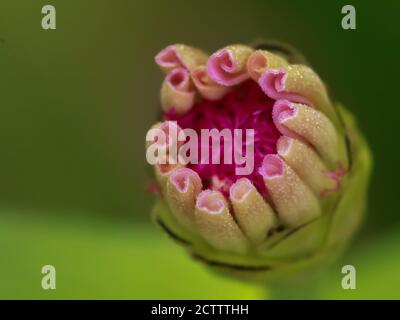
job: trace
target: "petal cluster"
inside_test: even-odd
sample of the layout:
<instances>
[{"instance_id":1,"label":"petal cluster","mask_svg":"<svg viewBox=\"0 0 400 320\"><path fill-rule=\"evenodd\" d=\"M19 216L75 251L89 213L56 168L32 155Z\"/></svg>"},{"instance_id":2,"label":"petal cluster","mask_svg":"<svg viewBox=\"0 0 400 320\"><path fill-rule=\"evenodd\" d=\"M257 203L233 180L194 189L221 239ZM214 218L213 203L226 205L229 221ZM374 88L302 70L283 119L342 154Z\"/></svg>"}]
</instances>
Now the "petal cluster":
<instances>
[{"instance_id":1,"label":"petal cluster","mask_svg":"<svg viewBox=\"0 0 400 320\"><path fill-rule=\"evenodd\" d=\"M185 127L195 127L198 131L203 123L201 119L209 119L210 126L241 128L248 126L256 131L256 157L254 173L244 177L232 175L222 164L206 168L185 163L175 162L155 164L154 170L163 198L176 220L189 232L195 234L213 248L227 252L246 253L259 246L280 230L293 230L309 223L330 212L341 191L341 186L349 171L349 156L343 124L328 95L325 85L314 71L306 65L291 64L283 57L265 50L257 50L241 44L227 46L210 55L199 49L180 44L175 44L167 47L156 55L155 61L165 73L160 96L164 120L154 126L165 131L172 119L178 122L178 131ZM173 141L162 141L162 145L168 154ZM263 112L268 114L263 118L259 117Z\"/></svg>"}]
</instances>

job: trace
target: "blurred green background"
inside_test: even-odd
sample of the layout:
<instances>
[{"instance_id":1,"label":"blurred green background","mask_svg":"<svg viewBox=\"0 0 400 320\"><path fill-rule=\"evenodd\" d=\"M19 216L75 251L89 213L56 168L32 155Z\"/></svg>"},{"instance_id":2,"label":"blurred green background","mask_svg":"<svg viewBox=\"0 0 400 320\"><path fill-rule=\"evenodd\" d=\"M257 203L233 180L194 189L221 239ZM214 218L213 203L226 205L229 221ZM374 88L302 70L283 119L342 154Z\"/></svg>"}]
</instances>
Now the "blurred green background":
<instances>
[{"instance_id":1,"label":"blurred green background","mask_svg":"<svg viewBox=\"0 0 400 320\"><path fill-rule=\"evenodd\" d=\"M368 215L362 230L344 257L333 266L321 283L319 298L400 298L400 216L398 208L398 171L394 169L399 161L398 122L400 111L397 100L400 50L399 1L290 1L274 0L252 1L142 1L114 0L69 1L1 0L0 8L0 148L0 298L261 298L269 296L262 288L218 278L193 261L148 220L154 198L145 190L147 178L144 148L144 134L154 121L158 108L158 92L163 76L152 60L155 54L168 44L179 42L201 47L211 52L231 43L247 43L259 37L274 38L293 44L303 52L311 64L328 83L333 94L354 113L372 148L375 164L369 196ZM347 291L340 289L342 264L353 264L358 270L357 290ZM57 290L41 290L41 266L51 264L57 268ZM352 3L357 9L357 30L341 29L341 7ZM53 4L57 11L57 30L41 29L41 7L46 4Z\"/></svg>"}]
</instances>

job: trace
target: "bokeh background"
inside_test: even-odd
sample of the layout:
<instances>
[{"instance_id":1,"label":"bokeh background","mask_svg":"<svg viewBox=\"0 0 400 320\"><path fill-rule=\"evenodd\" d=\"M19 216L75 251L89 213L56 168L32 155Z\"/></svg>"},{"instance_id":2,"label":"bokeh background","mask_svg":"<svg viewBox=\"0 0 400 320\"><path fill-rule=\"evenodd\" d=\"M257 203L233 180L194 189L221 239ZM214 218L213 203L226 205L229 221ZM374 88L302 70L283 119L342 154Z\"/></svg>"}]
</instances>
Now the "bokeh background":
<instances>
[{"instance_id":1,"label":"bokeh background","mask_svg":"<svg viewBox=\"0 0 400 320\"><path fill-rule=\"evenodd\" d=\"M1 0L0 6L0 298L77 298L142 298L248 298L252 299L268 297L268 292L259 287L219 278L188 258L185 253L150 222L149 214L154 198L146 190L147 173L144 149L144 135L156 117L158 106L158 91L163 77L153 61L154 54L167 45L178 41L213 51L232 43L248 43L259 37L278 39L292 44L301 50L311 64L328 83L335 97L346 105L355 115L372 148L375 164L369 196L368 216L361 231L345 255L334 265L320 282L319 298L400 298L400 249L399 174L399 124L400 108L398 103L400 42L399 19L400 1L294 1L272 0L187 1L69 0ZM340 289L342 264L353 264L357 269L357 290L347 291ZM46 4L53 4L57 11L57 30L41 30L41 7ZM341 29L341 7L352 3L357 9L357 30ZM41 287L41 266L53 264L57 271L57 289L45 291Z\"/></svg>"}]
</instances>

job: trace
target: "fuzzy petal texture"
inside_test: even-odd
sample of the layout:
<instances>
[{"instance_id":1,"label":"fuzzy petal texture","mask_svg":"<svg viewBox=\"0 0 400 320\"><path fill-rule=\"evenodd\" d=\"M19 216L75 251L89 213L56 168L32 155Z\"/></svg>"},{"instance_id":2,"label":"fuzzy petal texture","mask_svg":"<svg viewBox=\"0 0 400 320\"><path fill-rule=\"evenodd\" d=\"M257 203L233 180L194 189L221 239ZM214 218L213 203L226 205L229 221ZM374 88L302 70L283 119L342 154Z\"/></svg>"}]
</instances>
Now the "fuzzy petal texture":
<instances>
[{"instance_id":1,"label":"fuzzy petal texture","mask_svg":"<svg viewBox=\"0 0 400 320\"><path fill-rule=\"evenodd\" d=\"M339 155L338 150L339 146L338 141L338 135L335 128L329 119L322 113L306 105L302 104L292 103L287 100L278 100L274 106L272 115L275 125L282 134L295 138L302 139L314 146L323 158L330 163L336 163L339 159Z\"/></svg>"},{"instance_id":2,"label":"fuzzy petal texture","mask_svg":"<svg viewBox=\"0 0 400 320\"><path fill-rule=\"evenodd\" d=\"M202 183L200 178L196 172L187 168L180 168L175 170L170 174L166 183L166 189L165 193L170 209L181 223L193 231L195 230L195 221L194 212L197 195L202 191Z\"/></svg>"},{"instance_id":3,"label":"fuzzy petal texture","mask_svg":"<svg viewBox=\"0 0 400 320\"><path fill-rule=\"evenodd\" d=\"M258 244L265 240L269 231L276 226L277 222L274 211L248 179L242 178L230 187L230 198L234 211L234 215L239 225L245 234L253 243Z\"/></svg>"},{"instance_id":4,"label":"fuzzy petal texture","mask_svg":"<svg viewBox=\"0 0 400 320\"><path fill-rule=\"evenodd\" d=\"M207 66L208 73L211 79L217 83L224 86L231 86L236 85L248 79L250 75L247 73L246 66L247 60L253 50L252 48L241 45L232 45L218 51L211 55L208 61Z\"/></svg>"},{"instance_id":5,"label":"fuzzy petal texture","mask_svg":"<svg viewBox=\"0 0 400 320\"><path fill-rule=\"evenodd\" d=\"M229 88L218 84L211 79L208 74L206 66L199 66L192 70L191 73L192 80L198 91L203 98L211 100L218 100L222 98L229 90Z\"/></svg>"},{"instance_id":6,"label":"fuzzy petal texture","mask_svg":"<svg viewBox=\"0 0 400 320\"><path fill-rule=\"evenodd\" d=\"M204 190L197 198L195 213L196 223L203 238L215 247L224 250L234 252L245 252L248 247L248 242L247 240L229 212L228 206L224 197L220 192L208 190Z\"/></svg>"},{"instance_id":7,"label":"fuzzy petal texture","mask_svg":"<svg viewBox=\"0 0 400 320\"><path fill-rule=\"evenodd\" d=\"M249 74L253 80L258 81L262 74L269 69L278 69L283 68L288 66L288 62L283 58L279 56L268 51L262 50L257 50L250 55L247 62L247 70Z\"/></svg>"},{"instance_id":8,"label":"fuzzy petal texture","mask_svg":"<svg viewBox=\"0 0 400 320\"><path fill-rule=\"evenodd\" d=\"M176 44L167 47L161 51L156 55L155 60L156 64L158 64L163 71L168 72L176 68L182 67L186 69L191 70L200 65L206 63L208 56L206 53L199 49L189 46L182 44Z\"/></svg>"},{"instance_id":9,"label":"fuzzy petal texture","mask_svg":"<svg viewBox=\"0 0 400 320\"><path fill-rule=\"evenodd\" d=\"M279 217L285 225L292 227L297 227L311 221L321 215L321 209L317 198L298 176L279 156L273 155L269 155L264 158L263 166L260 169L260 173L263 177L267 188L270 192L273 201L277 209Z\"/></svg>"},{"instance_id":10,"label":"fuzzy petal texture","mask_svg":"<svg viewBox=\"0 0 400 320\"><path fill-rule=\"evenodd\" d=\"M192 89L192 85L189 72L183 68L176 68L169 73L165 79L162 85L161 92L161 104L164 111L174 110L177 114L184 114L193 106L196 92Z\"/></svg>"},{"instance_id":11,"label":"fuzzy petal texture","mask_svg":"<svg viewBox=\"0 0 400 320\"><path fill-rule=\"evenodd\" d=\"M326 166L314 150L306 144L298 140L283 135L279 140L277 146L277 150L279 155L298 175L314 192L317 195L321 195L327 190L332 189L335 185L335 183L332 179L328 178L326 174L328 170Z\"/></svg>"}]
</instances>

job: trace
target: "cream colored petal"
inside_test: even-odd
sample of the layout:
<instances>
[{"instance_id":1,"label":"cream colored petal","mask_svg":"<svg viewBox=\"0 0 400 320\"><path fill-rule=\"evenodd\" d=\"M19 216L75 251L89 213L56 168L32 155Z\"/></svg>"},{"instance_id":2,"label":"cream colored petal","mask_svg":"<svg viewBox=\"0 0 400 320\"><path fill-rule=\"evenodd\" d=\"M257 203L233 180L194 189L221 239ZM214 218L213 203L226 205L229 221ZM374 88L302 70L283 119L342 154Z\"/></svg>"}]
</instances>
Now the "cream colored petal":
<instances>
[{"instance_id":1,"label":"cream colored petal","mask_svg":"<svg viewBox=\"0 0 400 320\"><path fill-rule=\"evenodd\" d=\"M180 223L193 231L195 230L195 218L194 214L195 202L197 195L201 192L202 184L200 177L196 172L188 168L180 168L174 170L170 175L166 183L165 197L171 211Z\"/></svg>"},{"instance_id":2,"label":"cream colored petal","mask_svg":"<svg viewBox=\"0 0 400 320\"><path fill-rule=\"evenodd\" d=\"M338 135L335 128L327 116L325 116L322 112L303 104L292 103L286 100L278 100L273 107L273 113L272 113L274 124L282 134L295 138L299 138L304 140L314 146L323 159L331 165L335 165L339 159L339 150Z\"/></svg>"},{"instance_id":3,"label":"cream colored petal","mask_svg":"<svg viewBox=\"0 0 400 320\"><path fill-rule=\"evenodd\" d=\"M306 144L298 140L283 135L277 142L277 152L285 161L297 174L314 192L317 195L322 195L325 191L335 187L335 182L326 176L327 168L320 158L313 149Z\"/></svg>"},{"instance_id":4,"label":"cream colored petal","mask_svg":"<svg viewBox=\"0 0 400 320\"><path fill-rule=\"evenodd\" d=\"M169 178L172 173L172 172L176 169L184 167L180 164L179 163L175 164L156 164L154 167L155 175L156 179L160 186L163 193L164 194L166 189L166 185Z\"/></svg>"},{"instance_id":5,"label":"cream colored petal","mask_svg":"<svg viewBox=\"0 0 400 320\"><path fill-rule=\"evenodd\" d=\"M276 225L276 219L275 214L270 206L263 198L251 182L246 178L242 178L230 187L230 198L234 211L234 215L238 224L245 234L253 243L258 244L265 240L269 230Z\"/></svg>"},{"instance_id":6,"label":"cream colored petal","mask_svg":"<svg viewBox=\"0 0 400 320\"><path fill-rule=\"evenodd\" d=\"M325 114L336 123L338 121L336 113L331 103L327 93L326 87L316 73L310 68L304 65L290 65L277 69L268 69L262 74L258 81L264 92L270 97L276 100L281 99L286 99L291 101L310 105L319 110Z\"/></svg>"},{"instance_id":7,"label":"cream colored petal","mask_svg":"<svg viewBox=\"0 0 400 320\"><path fill-rule=\"evenodd\" d=\"M216 191L206 190L198 195L196 203L195 216L198 229L202 237L210 244L217 249L234 252L242 253L247 250L249 243L229 212L228 206L224 197L220 192Z\"/></svg>"},{"instance_id":8,"label":"cream colored petal","mask_svg":"<svg viewBox=\"0 0 400 320\"><path fill-rule=\"evenodd\" d=\"M248 79L249 75L246 68L247 60L250 55L253 51L253 49L247 46L241 45L231 45L220 50L211 55L207 63L207 69L209 77L218 84L225 86L234 86Z\"/></svg>"},{"instance_id":9,"label":"cream colored petal","mask_svg":"<svg viewBox=\"0 0 400 320\"><path fill-rule=\"evenodd\" d=\"M167 47L158 53L155 58L156 63L160 66L163 71L168 72L176 68L183 67L189 70L193 69L199 65L203 65L207 62L208 56L205 52L199 49L182 44L176 44Z\"/></svg>"},{"instance_id":10,"label":"cream colored petal","mask_svg":"<svg viewBox=\"0 0 400 320\"><path fill-rule=\"evenodd\" d=\"M192 87L190 76L188 71L182 68L176 68L169 73L165 79L162 85L161 92L161 104L164 111L169 111L173 109L177 114L183 114L187 112L193 106L195 99L195 92Z\"/></svg>"},{"instance_id":11,"label":"cream colored petal","mask_svg":"<svg viewBox=\"0 0 400 320\"><path fill-rule=\"evenodd\" d=\"M288 65L287 61L283 58L277 55L265 50L257 50L250 55L247 62L247 70L250 76L253 80L258 81L261 75L268 69L278 69L289 66Z\"/></svg>"},{"instance_id":12,"label":"cream colored petal","mask_svg":"<svg viewBox=\"0 0 400 320\"><path fill-rule=\"evenodd\" d=\"M195 86L202 97L206 99L213 100L219 100L229 91L229 87L219 85L210 79L207 73L207 68L204 66L199 66L192 70L191 73L192 80Z\"/></svg>"},{"instance_id":13,"label":"cream colored petal","mask_svg":"<svg viewBox=\"0 0 400 320\"><path fill-rule=\"evenodd\" d=\"M318 199L293 170L277 155L267 155L264 159L260 169L260 173L263 177L266 186L278 213L278 215L283 224L290 227L297 227L311 221L321 215L320 205Z\"/></svg>"}]
</instances>

